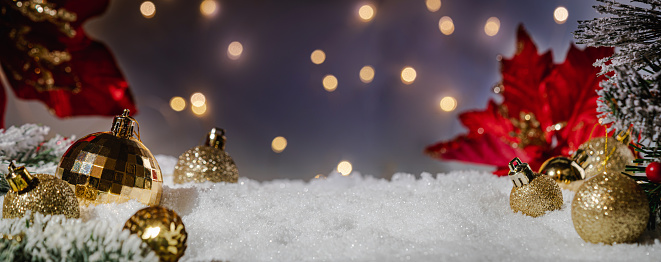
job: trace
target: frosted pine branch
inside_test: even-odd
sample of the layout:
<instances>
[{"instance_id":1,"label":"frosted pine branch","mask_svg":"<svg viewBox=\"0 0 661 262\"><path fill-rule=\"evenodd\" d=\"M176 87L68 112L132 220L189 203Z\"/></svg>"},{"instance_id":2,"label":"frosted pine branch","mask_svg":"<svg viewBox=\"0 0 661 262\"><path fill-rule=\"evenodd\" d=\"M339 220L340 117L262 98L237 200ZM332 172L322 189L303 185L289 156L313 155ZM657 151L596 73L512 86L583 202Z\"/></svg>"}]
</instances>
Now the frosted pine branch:
<instances>
[{"instance_id":1,"label":"frosted pine branch","mask_svg":"<svg viewBox=\"0 0 661 262\"><path fill-rule=\"evenodd\" d=\"M33 221L29 221L29 215L20 219L4 219L0 221L0 233L15 235L23 234L22 241L0 239L0 261L158 261L158 257L151 250L139 237L120 227L111 227L104 221L93 220L88 222L83 222L79 220L67 219L62 216L56 216L44 215L36 213Z\"/></svg>"},{"instance_id":2,"label":"frosted pine branch","mask_svg":"<svg viewBox=\"0 0 661 262\"><path fill-rule=\"evenodd\" d=\"M609 59L601 61L597 64L602 66L602 72L612 71L619 66L626 65L638 70L647 66L646 61L653 61L661 58L661 10L657 10L661 4L660 0L643 0L631 1L642 3L646 6L637 6L619 3L612 0L596 0L604 4L593 7L600 13L612 16L585 21L579 21L578 30L574 33L578 43L593 46L619 47L619 51ZM608 60L611 64L605 64Z\"/></svg>"}]
</instances>

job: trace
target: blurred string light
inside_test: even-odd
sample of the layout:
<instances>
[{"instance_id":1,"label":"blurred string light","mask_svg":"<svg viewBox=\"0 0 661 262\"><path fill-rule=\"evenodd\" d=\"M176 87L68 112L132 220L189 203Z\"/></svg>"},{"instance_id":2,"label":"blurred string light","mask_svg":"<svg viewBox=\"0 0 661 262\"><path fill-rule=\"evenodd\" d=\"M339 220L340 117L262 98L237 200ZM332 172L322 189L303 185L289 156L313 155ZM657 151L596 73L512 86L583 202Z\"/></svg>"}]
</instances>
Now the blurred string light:
<instances>
[{"instance_id":1,"label":"blurred string light","mask_svg":"<svg viewBox=\"0 0 661 262\"><path fill-rule=\"evenodd\" d=\"M218 9L218 5L216 1L214 0L205 0L201 2L200 7L200 12L205 16L211 16L215 14L216 13Z\"/></svg>"},{"instance_id":2,"label":"blurred string light","mask_svg":"<svg viewBox=\"0 0 661 262\"><path fill-rule=\"evenodd\" d=\"M401 79L403 83L408 85L413 83L415 80L417 76L416 70L411 67L406 67L402 69L401 74Z\"/></svg>"},{"instance_id":3,"label":"blurred string light","mask_svg":"<svg viewBox=\"0 0 661 262\"><path fill-rule=\"evenodd\" d=\"M484 28L485 33L489 36L495 36L499 31L500 26L500 22L498 18L496 17L490 17L487 21Z\"/></svg>"},{"instance_id":4,"label":"blurred string light","mask_svg":"<svg viewBox=\"0 0 661 262\"><path fill-rule=\"evenodd\" d=\"M322 64L325 60L326 56L323 50L317 49L312 52L310 57L312 62L315 64Z\"/></svg>"},{"instance_id":5,"label":"blurred string light","mask_svg":"<svg viewBox=\"0 0 661 262\"><path fill-rule=\"evenodd\" d=\"M327 179L325 178L327 177L322 174L318 174L313 178L318 179Z\"/></svg>"},{"instance_id":6,"label":"blurred string light","mask_svg":"<svg viewBox=\"0 0 661 262\"><path fill-rule=\"evenodd\" d=\"M359 8L358 13L359 17L365 22L372 20L375 14L375 8L371 5L365 4L367 5L363 5Z\"/></svg>"},{"instance_id":7,"label":"blurred string light","mask_svg":"<svg viewBox=\"0 0 661 262\"><path fill-rule=\"evenodd\" d=\"M326 75L323 79L322 84L323 82L324 89L330 92L334 91L337 88L338 82L336 77L332 75Z\"/></svg>"},{"instance_id":8,"label":"blurred string light","mask_svg":"<svg viewBox=\"0 0 661 262\"><path fill-rule=\"evenodd\" d=\"M193 113L199 116L203 115L207 110L207 105L206 103L201 106L192 106L191 109Z\"/></svg>"},{"instance_id":9,"label":"blurred string light","mask_svg":"<svg viewBox=\"0 0 661 262\"><path fill-rule=\"evenodd\" d=\"M428 10L432 12L434 12L438 11L441 7L441 5L442 5L440 0L426 0L426 5Z\"/></svg>"},{"instance_id":10,"label":"blurred string light","mask_svg":"<svg viewBox=\"0 0 661 262\"><path fill-rule=\"evenodd\" d=\"M337 166L337 171L343 176L348 176L352 171L352 164L348 161L344 160L346 161L341 161Z\"/></svg>"},{"instance_id":11,"label":"blurred string light","mask_svg":"<svg viewBox=\"0 0 661 262\"><path fill-rule=\"evenodd\" d=\"M561 6L560 6L556 8L554 12L554 19L557 24L562 24L566 22L568 18L568 11L565 7Z\"/></svg>"},{"instance_id":12,"label":"blurred string light","mask_svg":"<svg viewBox=\"0 0 661 262\"><path fill-rule=\"evenodd\" d=\"M190 100L193 107L200 107L206 103L206 98L202 93L198 92L192 95Z\"/></svg>"},{"instance_id":13,"label":"blurred string light","mask_svg":"<svg viewBox=\"0 0 661 262\"><path fill-rule=\"evenodd\" d=\"M273 151L276 153L280 153L284 151L284 150L287 146L287 141L284 137L280 136L273 138L271 146Z\"/></svg>"},{"instance_id":14,"label":"blurred string light","mask_svg":"<svg viewBox=\"0 0 661 262\"><path fill-rule=\"evenodd\" d=\"M457 106L457 102L455 98L453 97L448 96L443 98L442 98L440 102L440 108L444 111L449 112L454 110Z\"/></svg>"},{"instance_id":15,"label":"blurred string light","mask_svg":"<svg viewBox=\"0 0 661 262\"><path fill-rule=\"evenodd\" d=\"M442 33L446 35L449 35L453 33L455 28L453 22L451 18L447 16L443 16L439 21L439 28Z\"/></svg>"},{"instance_id":16,"label":"blurred string light","mask_svg":"<svg viewBox=\"0 0 661 262\"><path fill-rule=\"evenodd\" d=\"M373 79L375 74L373 67L366 65L360 70L359 74L360 80L364 83L368 83L372 82Z\"/></svg>"},{"instance_id":17,"label":"blurred string light","mask_svg":"<svg viewBox=\"0 0 661 262\"><path fill-rule=\"evenodd\" d=\"M230 59L235 60L239 59L242 54L243 50L243 47L241 43L237 41L233 41L235 42L231 42L227 50L227 54Z\"/></svg>"},{"instance_id":18,"label":"blurred string light","mask_svg":"<svg viewBox=\"0 0 661 262\"><path fill-rule=\"evenodd\" d=\"M153 2L149 1L144 1L140 6L140 11L142 15L146 18L151 18L155 16L155 6Z\"/></svg>"},{"instance_id":19,"label":"blurred string light","mask_svg":"<svg viewBox=\"0 0 661 262\"><path fill-rule=\"evenodd\" d=\"M184 98L176 96L170 100L170 106L173 110L178 112L184 110L186 106L186 102Z\"/></svg>"}]
</instances>

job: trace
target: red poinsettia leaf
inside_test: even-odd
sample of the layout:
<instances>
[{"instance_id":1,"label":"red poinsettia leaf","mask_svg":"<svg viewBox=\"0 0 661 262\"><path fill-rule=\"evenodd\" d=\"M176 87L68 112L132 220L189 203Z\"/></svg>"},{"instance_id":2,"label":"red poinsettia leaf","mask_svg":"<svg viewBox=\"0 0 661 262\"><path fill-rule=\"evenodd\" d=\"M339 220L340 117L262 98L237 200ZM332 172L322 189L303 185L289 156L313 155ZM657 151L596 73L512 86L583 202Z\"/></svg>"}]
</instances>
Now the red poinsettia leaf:
<instances>
[{"instance_id":1,"label":"red poinsettia leaf","mask_svg":"<svg viewBox=\"0 0 661 262\"><path fill-rule=\"evenodd\" d=\"M471 137L465 136L460 136L448 142L443 142L432 145L426 148L425 153L435 158L447 160L455 160L496 166L497 167L507 167L507 165L514 157L518 157L523 161L527 162L531 160L524 151L512 147L498 137L490 134L485 134L478 136Z\"/></svg>"},{"instance_id":2,"label":"red poinsettia leaf","mask_svg":"<svg viewBox=\"0 0 661 262\"><path fill-rule=\"evenodd\" d=\"M109 1L56 0L47 2L55 5L55 9L63 8L75 14L76 20L70 23L71 28L75 31L75 35L69 35L58 26L48 21L33 21L12 8L6 8L13 19L0 26L0 35L7 35L16 28L22 28L12 37L0 38L0 61L3 70L11 87L18 98L42 100L58 117L82 115L102 115L113 116L122 113L123 109L130 109L133 113L137 113L134 100L127 83L117 66L114 58L106 46L87 37L81 25L89 18L101 14L107 7ZM69 54L70 58L58 56L62 54ZM27 54L35 49L37 53ZM53 60L55 56L59 60Z\"/></svg>"},{"instance_id":3,"label":"red poinsettia leaf","mask_svg":"<svg viewBox=\"0 0 661 262\"><path fill-rule=\"evenodd\" d=\"M115 63L114 59L105 46L99 42L91 41L87 48L75 52L71 52L72 58L70 65L73 71L77 73L82 84L79 92L74 92L64 89L40 92L34 88L24 85L19 82L12 83L12 87L18 97L26 99L37 99L47 104L58 117L90 115L99 115L114 116L122 113L123 109L129 109L132 113L137 112L133 98L127 83Z\"/></svg>"},{"instance_id":4,"label":"red poinsettia leaf","mask_svg":"<svg viewBox=\"0 0 661 262\"><path fill-rule=\"evenodd\" d=\"M531 112L537 116L537 120L543 124L551 121L544 117L543 105L548 104L545 98L539 96L539 87L544 78L550 73L553 68L552 57L552 52L550 51L540 55L534 43L522 25L519 25L517 32L517 45L516 54L510 59L504 59L501 61L502 83L505 90L502 92L504 99L503 105L507 107L510 116L517 117L520 112Z\"/></svg>"},{"instance_id":5,"label":"red poinsettia leaf","mask_svg":"<svg viewBox=\"0 0 661 262\"><path fill-rule=\"evenodd\" d=\"M597 76L600 69L593 66L595 60L607 57L613 54L613 48L599 48L587 47L582 51L572 44L564 63L558 65L545 81L543 85L543 90L553 108L549 113L553 123L566 123L565 127L555 132L558 144L563 154L574 151L591 137L605 136L605 128L598 124L597 112L596 112L598 96L596 90L600 89L599 82L605 80L606 76Z\"/></svg>"},{"instance_id":6,"label":"red poinsettia leaf","mask_svg":"<svg viewBox=\"0 0 661 262\"><path fill-rule=\"evenodd\" d=\"M469 131L468 136L471 137L479 136L486 132L487 133L500 137L514 143L517 142L514 138L508 135L514 130L513 124L499 112L499 106L492 100L490 100L486 109L482 111L471 111L465 112L459 115L459 118L462 123Z\"/></svg>"}]
</instances>

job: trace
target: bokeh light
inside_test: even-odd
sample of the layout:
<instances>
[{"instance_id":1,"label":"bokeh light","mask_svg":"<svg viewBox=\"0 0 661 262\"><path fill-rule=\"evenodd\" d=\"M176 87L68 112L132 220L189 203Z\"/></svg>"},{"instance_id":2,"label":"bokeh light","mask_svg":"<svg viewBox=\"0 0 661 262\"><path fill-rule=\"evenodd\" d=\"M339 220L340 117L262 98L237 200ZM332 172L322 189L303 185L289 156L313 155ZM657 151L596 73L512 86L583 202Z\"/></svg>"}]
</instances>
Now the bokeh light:
<instances>
[{"instance_id":1,"label":"bokeh light","mask_svg":"<svg viewBox=\"0 0 661 262\"><path fill-rule=\"evenodd\" d=\"M337 87L338 85L338 81L336 77L332 75L326 75L323 79L322 83L323 83L324 88L329 92L330 92L334 91Z\"/></svg>"},{"instance_id":2,"label":"bokeh light","mask_svg":"<svg viewBox=\"0 0 661 262\"><path fill-rule=\"evenodd\" d=\"M243 47L241 43L237 41L233 41L235 42L231 42L227 50L228 57L233 60L235 60L239 59L242 54L243 50Z\"/></svg>"},{"instance_id":3,"label":"bokeh light","mask_svg":"<svg viewBox=\"0 0 661 262\"><path fill-rule=\"evenodd\" d=\"M373 67L366 65L360 70L359 74L360 78L363 83L368 83L372 82L373 79L375 74Z\"/></svg>"},{"instance_id":4,"label":"bokeh light","mask_svg":"<svg viewBox=\"0 0 661 262\"><path fill-rule=\"evenodd\" d=\"M454 26L453 22L451 18L447 16L443 16L439 21L439 28L442 33L446 35L449 35L453 33L454 31Z\"/></svg>"},{"instance_id":5,"label":"bokeh light","mask_svg":"<svg viewBox=\"0 0 661 262\"><path fill-rule=\"evenodd\" d=\"M484 27L484 29L485 33L489 36L495 36L499 31L500 26L500 22L498 18L496 17L490 17L487 21Z\"/></svg>"},{"instance_id":6,"label":"bokeh light","mask_svg":"<svg viewBox=\"0 0 661 262\"><path fill-rule=\"evenodd\" d=\"M285 150L285 149L287 146L287 141L284 137L280 136L273 138L271 146L273 151L276 153L280 153Z\"/></svg>"},{"instance_id":7,"label":"bokeh light","mask_svg":"<svg viewBox=\"0 0 661 262\"><path fill-rule=\"evenodd\" d=\"M426 0L426 5L428 10L432 12L434 12L438 11L441 7L441 0Z\"/></svg>"},{"instance_id":8,"label":"bokeh light","mask_svg":"<svg viewBox=\"0 0 661 262\"><path fill-rule=\"evenodd\" d=\"M155 16L155 6L153 2L149 1L144 1L140 6L140 11L142 15L146 18L151 18Z\"/></svg>"},{"instance_id":9,"label":"bokeh light","mask_svg":"<svg viewBox=\"0 0 661 262\"><path fill-rule=\"evenodd\" d=\"M411 67L405 67L401 72L401 79L403 83L408 85L413 83L415 80L417 76L416 70Z\"/></svg>"},{"instance_id":10,"label":"bokeh light","mask_svg":"<svg viewBox=\"0 0 661 262\"><path fill-rule=\"evenodd\" d=\"M186 103L185 99L181 97L176 96L170 99L170 105L173 110L178 112L184 110L186 105Z\"/></svg>"},{"instance_id":11,"label":"bokeh light","mask_svg":"<svg viewBox=\"0 0 661 262\"><path fill-rule=\"evenodd\" d=\"M203 15L207 16L211 16L215 14L217 12L218 6L217 2L214 0L205 0L201 2L200 7L200 11Z\"/></svg>"},{"instance_id":12,"label":"bokeh light","mask_svg":"<svg viewBox=\"0 0 661 262\"><path fill-rule=\"evenodd\" d=\"M317 49L312 52L310 57L312 62L315 64L322 64L325 60L326 57L325 52L319 49Z\"/></svg>"},{"instance_id":13,"label":"bokeh light","mask_svg":"<svg viewBox=\"0 0 661 262\"><path fill-rule=\"evenodd\" d=\"M207 110L207 105L206 103L201 106L192 106L191 109L193 113L199 116L204 114Z\"/></svg>"},{"instance_id":14,"label":"bokeh light","mask_svg":"<svg viewBox=\"0 0 661 262\"><path fill-rule=\"evenodd\" d=\"M554 12L554 19L557 24L562 24L566 22L568 18L568 11L565 7L561 6L560 6L556 8Z\"/></svg>"},{"instance_id":15,"label":"bokeh light","mask_svg":"<svg viewBox=\"0 0 661 262\"><path fill-rule=\"evenodd\" d=\"M327 177L322 174L318 174L313 178L316 179L327 179L325 178Z\"/></svg>"},{"instance_id":16,"label":"bokeh light","mask_svg":"<svg viewBox=\"0 0 661 262\"><path fill-rule=\"evenodd\" d=\"M206 97L201 93L197 92L192 95L190 100L193 107L200 107L204 105L206 102Z\"/></svg>"},{"instance_id":17,"label":"bokeh light","mask_svg":"<svg viewBox=\"0 0 661 262\"><path fill-rule=\"evenodd\" d=\"M366 22L372 20L375 14L375 9L373 6L369 5L364 5L360 7L358 11L358 14L361 19Z\"/></svg>"},{"instance_id":18,"label":"bokeh light","mask_svg":"<svg viewBox=\"0 0 661 262\"><path fill-rule=\"evenodd\" d=\"M442 98L440 102L440 108L444 111L449 112L455 110L457 106L457 102L455 98L453 97L448 96L443 98Z\"/></svg>"},{"instance_id":19,"label":"bokeh light","mask_svg":"<svg viewBox=\"0 0 661 262\"><path fill-rule=\"evenodd\" d=\"M348 161L341 161L337 166L337 171L343 175L344 176L348 176L352 171L352 164Z\"/></svg>"}]
</instances>

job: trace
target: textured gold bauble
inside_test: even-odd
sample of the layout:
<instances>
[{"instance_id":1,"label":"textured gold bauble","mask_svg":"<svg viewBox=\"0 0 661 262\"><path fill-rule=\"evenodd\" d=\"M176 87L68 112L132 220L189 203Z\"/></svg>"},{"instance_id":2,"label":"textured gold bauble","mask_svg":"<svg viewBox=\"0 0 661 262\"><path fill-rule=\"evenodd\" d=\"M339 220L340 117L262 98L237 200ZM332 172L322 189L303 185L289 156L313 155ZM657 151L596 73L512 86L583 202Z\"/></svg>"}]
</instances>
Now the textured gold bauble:
<instances>
[{"instance_id":1,"label":"textured gold bauble","mask_svg":"<svg viewBox=\"0 0 661 262\"><path fill-rule=\"evenodd\" d=\"M541 175L536 173L532 181L527 185L519 187L513 187L510 193L510 203L511 209L515 212L521 211L522 213L533 217L537 217L543 215L548 211L557 210L561 208L563 201L562 192L554 180L545 175Z\"/></svg>"},{"instance_id":2,"label":"textured gold bauble","mask_svg":"<svg viewBox=\"0 0 661 262\"><path fill-rule=\"evenodd\" d=\"M3 218L18 218L23 217L29 210L33 214L38 212L47 215L63 215L67 218L80 218L79 204L73 192L67 183L51 175L45 174L37 174L29 175L31 181L22 184L25 186L14 192L15 186L10 180L13 189L8 191L4 198L2 214Z\"/></svg>"},{"instance_id":3,"label":"textured gold bauble","mask_svg":"<svg viewBox=\"0 0 661 262\"><path fill-rule=\"evenodd\" d=\"M126 109L124 115L115 117L112 132L101 132L88 135L74 142L63 156L56 171L56 176L69 183L79 200L81 205L123 202L134 199L144 204L152 206L160 203L162 192L162 185L163 181L160 167L151 152L143 144L140 140L133 137L131 122L133 119L129 117Z\"/></svg>"},{"instance_id":4,"label":"textured gold bauble","mask_svg":"<svg viewBox=\"0 0 661 262\"><path fill-rule=\"evenodd\" d=\"M624 171L627 165L631 165L635 157L626 144L612 137L601 137L591 139L587 142L578 147L578 148L586 151L588 157L583 165L585 167L586 179L587 179L605 172L614 172L618 173Z\"/></svg>"},{"instance_id":5,"label":"textured gold bauble","mask_svg":"<svg viewBox=\"0 0 661 262\"><path fill-rule=\"evenodd\" d=\"M125 223L124 228L129 230L141 238L159 257L161 261L177 261L183 256L187 246L187 233L184 225L180 217L173 211L163 207L157 206L142 209L138 211Z\"/></svg>"},{"instance_id":6,"label":"textured gold bauble","mask_svg":"<svg viewBox=\"0 0 661 262\"><path fill-rule=\"evenodd\" d=\"M624 243L636 241L646 228L650 214L649 205L647 198L641 187L632 179L622 174L614 172L608 172L589 179L581 186L572 202L571 209L571 214L574 226L580 237L587 242L611 244L616 243Z\"/></svg>"},{"instance_id":7,"label":"textured gold bauble","mask_svg":"<svg viewBox=\"0 0 661 262\"><path fill-rule=\"evenodd\" d=\"M239 175L237 167L234 161L228 153L224 149L225 141L224 130L218 128L214 128L208 133L205 145L195 147L184 152L179 158L173 173L173 179L174 183L201 182L211 181L212 182L224 182L237 183Z\"/></svg>"}]
</instances>

